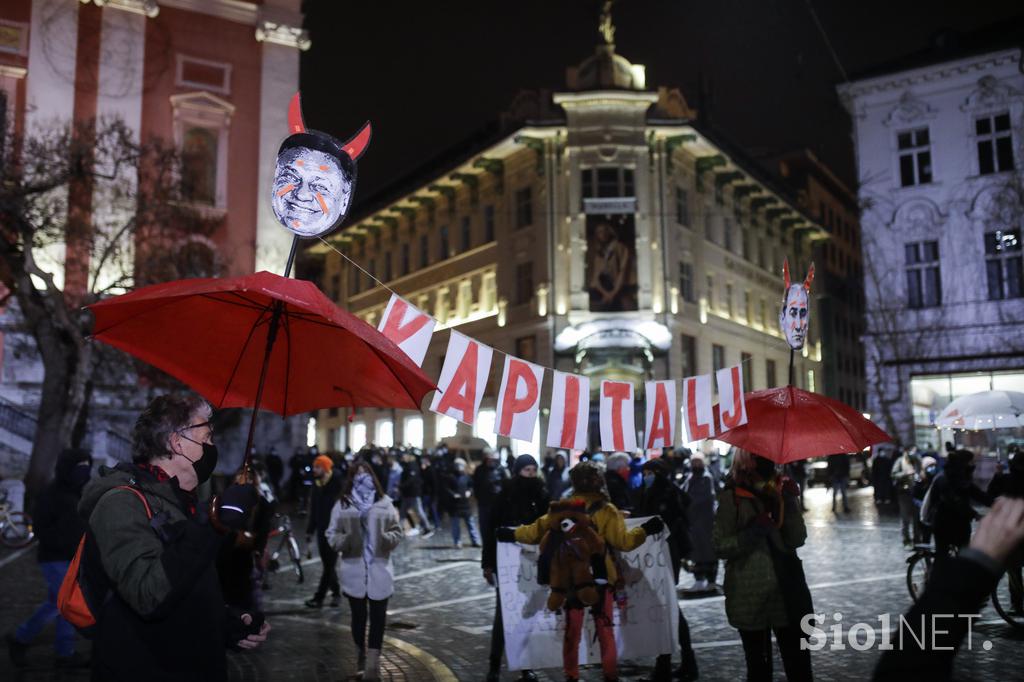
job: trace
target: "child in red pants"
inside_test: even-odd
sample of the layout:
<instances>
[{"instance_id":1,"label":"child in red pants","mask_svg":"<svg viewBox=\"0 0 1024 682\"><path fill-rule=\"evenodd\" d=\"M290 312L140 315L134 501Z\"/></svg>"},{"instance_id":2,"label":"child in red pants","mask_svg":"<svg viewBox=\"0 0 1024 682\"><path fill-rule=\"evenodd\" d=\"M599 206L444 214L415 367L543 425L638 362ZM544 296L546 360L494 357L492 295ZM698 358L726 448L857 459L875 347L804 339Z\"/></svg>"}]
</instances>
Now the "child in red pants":
<instances>
[{"instance_id":1,"label":"child in red pants","mask_svg":"<svg viewBox=\"0 0 1024 682\"><path fill-rule=\"evenodd\" d=\"M602 669L606 680L617 680L617 650L612 623L612 610L613 606L612 590L602 587L599 602L589 609L594 619L598 642L600 647ZM563 665L567 680L579 680L579 646L583 628L585 608L580 605L570 605L565 609L566 621L566 629L563 641Z\"/></svg>"}]
</instances>

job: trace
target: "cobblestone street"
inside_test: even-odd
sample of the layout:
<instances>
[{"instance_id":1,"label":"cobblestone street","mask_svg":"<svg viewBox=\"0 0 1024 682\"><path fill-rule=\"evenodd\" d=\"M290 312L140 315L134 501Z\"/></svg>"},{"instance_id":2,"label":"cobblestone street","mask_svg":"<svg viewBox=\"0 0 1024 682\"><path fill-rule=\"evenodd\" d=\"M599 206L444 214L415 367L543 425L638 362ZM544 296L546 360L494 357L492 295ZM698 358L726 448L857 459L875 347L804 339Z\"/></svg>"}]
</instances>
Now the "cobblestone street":
<instances>
[{"instance_id":1,"label":"cobblestone street","mask_svg":"<svg viewBox=\"0 0 1024 682\"><path fill-rule=\"evenodd\" d=\"M445 532L428 539L410 538L396 556L396 592L390 603L384 667L385 680L482 680L486 672L494 596L480 575L478 549L453 549ZM905 585L906 554L901 545L897 519L876 513L869 489L852 492L850 514L833 515L822 487L808 491L808 543L801 552L817 610L829 619L841 612L843 633L854 623L864 622L877 626L880 614L903 614L911 603ZM272 589L267 595L268 617L274 627L269 644L257 653L228 656L232 680L343 680L352 678L356 661L348 627L348 607L309 610L301 603L310 596L320 570L316 557L306 561L307 581L298 586L291 574L275 574ZM726 622L721 595L682 601L691 629L703 681L743 679L745 672L739 636ZM1024 641L987 606L976 629L972 650L959 653L956 672L963 679L1024 679ZM0 630L6 632L29 614L43 593L32 550L21 555L6 551L0 557ZM878 656L877 650L859 652L848 647L835 652L827 648L812 654L816 679L827 680L867 679ZM30 668L14 674L5 654L0 661L0 680L88 679L87 673L55 673L50 658L51 628L30 652ZM645 673L650 662L628 661L621 666L622 679L634 679ZM538 671L543 681L563 680L559 670ZM587 669L582 679L601 680L600 669ZM680 585L687 586L692 578L684 573ZM781 662L776 661L777 679L782 679ZM504 673L503 680L516 680L516 675Z\"/></svg>"}]
</instances>

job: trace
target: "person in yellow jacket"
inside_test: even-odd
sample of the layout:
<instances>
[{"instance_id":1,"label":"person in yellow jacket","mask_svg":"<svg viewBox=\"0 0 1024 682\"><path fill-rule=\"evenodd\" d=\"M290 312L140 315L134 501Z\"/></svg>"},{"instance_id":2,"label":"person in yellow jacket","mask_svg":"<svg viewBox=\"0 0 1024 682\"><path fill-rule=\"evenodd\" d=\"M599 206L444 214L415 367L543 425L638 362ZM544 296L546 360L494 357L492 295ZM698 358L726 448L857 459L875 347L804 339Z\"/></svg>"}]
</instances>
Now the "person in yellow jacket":
<instances>
[{"instance_id":1,"label":"person in yellow jacket","mask_svg":"<svg viewBox=\"0 0 1024 682\"><path fill-rule=\"evenodd\" d=\"M659 533L665 526L659 517L653 517L639 527L630 530L626 528L623 514L608 500L601 469L593 463L583 462L573 467L569 474L573 490L571 501L582 503L593 521L597 531L610 550L631 551L642 545L648 536ZM602 668L606 682L617 681L617 653L612 624L613 587L619 578L612 554L608 551L605 556L607 584L599 584L599 600L591 609L594 620L601 653ZM578 652L583 623L584 605L571 593L565 607L566 624L563 642L563 667L567 682L576 682L579 678ZM499 541L538 545L553 525L550 514L545 514L533 523L515 528L498 528L495 535Z\"/></svg>"}]
</instances>

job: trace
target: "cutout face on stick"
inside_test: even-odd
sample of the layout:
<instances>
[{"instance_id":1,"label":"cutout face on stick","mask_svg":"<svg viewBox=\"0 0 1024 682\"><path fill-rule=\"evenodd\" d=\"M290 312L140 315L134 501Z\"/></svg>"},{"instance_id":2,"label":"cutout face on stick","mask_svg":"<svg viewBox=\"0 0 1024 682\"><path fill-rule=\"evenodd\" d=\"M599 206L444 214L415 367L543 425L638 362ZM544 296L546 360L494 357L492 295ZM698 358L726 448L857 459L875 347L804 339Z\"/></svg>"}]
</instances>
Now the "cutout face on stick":
<instances>
[{"instance_id":1,"label":"cutout face on stick","mask_svg":"<svg viewBox=\"0 0 1024 682\"><path fill-rule=\"evenodd\" d=\"M784 296L779 315L780 328L784 335L790 347L794 350L801 350L805 345L809 323L809 294L814 275L814 267L812 263L803 283L795 284L791 283L788 258L784 262Z\"/></svg>"},{"instance_id":2,"label":"cutout face on stick","mask_svg":"<svg viewBox=\"0 0 1024 682\"><path fill-rule=\"evenodd\" d=\"M368 123L350 140L344 144L326 133L306 129L302 120L299 93L293 96L289 109L288 118L291 135L284 140L278 153L273 188L272 205L275 216L285 228L301 237L312 238L324 235L335 229L344 219L349 209L356 182L356 160L361 156L369 141L372 126Z\"/></svg>"}]
</instances>

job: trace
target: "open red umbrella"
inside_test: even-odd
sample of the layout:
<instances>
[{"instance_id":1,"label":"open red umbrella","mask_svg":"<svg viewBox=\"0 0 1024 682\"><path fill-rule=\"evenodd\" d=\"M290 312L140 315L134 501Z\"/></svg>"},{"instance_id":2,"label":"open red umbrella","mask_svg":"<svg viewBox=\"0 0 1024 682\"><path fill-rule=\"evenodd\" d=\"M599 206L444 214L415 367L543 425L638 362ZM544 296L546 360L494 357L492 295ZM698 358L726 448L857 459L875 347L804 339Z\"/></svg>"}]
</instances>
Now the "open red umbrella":
<instances>
[{"instance_id":1,"label":"open red umbrella","mask_svg":"<svg viewBox=\"0 0 1024 682\"><path fill-rule=\"evenodd\" d=\"M286 416L326 407L381 407L419 410L423 396L436 386L399 347L361 319L337 307L312 283L263 272L230 279L191 279L153 285L88 306L96 316L93 337L125 351L183 381L217 407L255 407Z\"/></svg>"},{"instance_id":2,"label":"open red umbrella","mask_svg":"<svg viewBox=\"0 0 1024 682\"><path fill-rule=\"evenodd\" d=\"M874 444L890 441L891 437L854 409L843 403L828 397L789 386L745 393L746 410L748 419L746 424L720 434L716 438L781 464L822 455L857 452ZM717 421L718 406L714 408Z\"/></svg>"}]
</instances>

